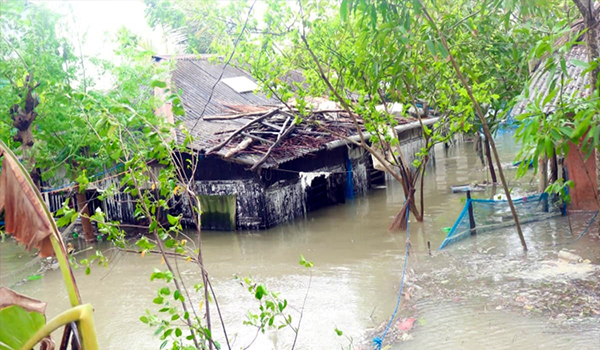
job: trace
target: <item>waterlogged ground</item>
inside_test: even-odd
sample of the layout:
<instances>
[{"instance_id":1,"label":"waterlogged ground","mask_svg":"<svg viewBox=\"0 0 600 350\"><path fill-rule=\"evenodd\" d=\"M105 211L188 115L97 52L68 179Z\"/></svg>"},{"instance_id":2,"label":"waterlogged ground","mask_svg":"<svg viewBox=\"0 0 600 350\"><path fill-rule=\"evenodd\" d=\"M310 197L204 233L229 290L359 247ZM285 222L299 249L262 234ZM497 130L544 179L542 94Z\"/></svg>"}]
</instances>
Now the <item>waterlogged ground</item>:
<instances>
[{"instance_id":1,"label":"waterlogged ground","mask_svg":"<svg viewBox=\"0 0 600 350\"><path fill-rule=\"evenodd\" d=\"M521 349L598 349L600 342L600 252L598 240L579 240L573 243L576 237L569 235L566 217L551 221L526 225L524 229L526 239L529 243L529 252L524 255L519 248L519 239L508 234L481 236L455 245L441 252L434 253L432 257L420 255L413 258L421 265L408 273L407 286L401 316L391 336L392 340L403 343L401 349L475 349L479 348L494 349L516 348ZM577 263L556 258L561 250L575 252L581 256L581 262ZM397 327L407 318L415 318L415 328L408 331L402 331ZM573 231L581 227L580 223L573 224ZM589 215L582 218L582 223L590 219ZM539 235L546 235L545 239L535 239ZM380 334L381 327L371 334Z\"/></svg>"},{"instance_id":2,"label":"waterlogged ground","mask_svg":"<svg viewBox=\"0 0 600 350\"><path fill-rule=\"evenodd\" d=\"M600 349L600 270L600 242L589 234L573 243L585 226L586 216L571 220L572 232L565 217L524 225L524 231L530 250L524 255L517 234L510 228L484 234L437 251L445 236L442 228L451 226L463 207L461 196L450 192L449 186L487 179L470 143L448 150L436 149L436 163L426 176L426 221L422 224L410 222L412 250L408 261L407 280L398 316L400 321L392 326L383 345L399 349ZM403 195L399 187L389 183L387 188L375 191L352 202L311 213L306 217L268 231L235 233L205 232L203 238L205 256L233 349L243 348L254 340L257 331L243 324L247 310L257 310L253 297L232 276L251 276L288 300L293 320L297 323L305 296L306 301L296 349L372 349L372 337L379 335L395 306L404 259L405 233L388 232L389 223L402 205ZM160 257L113 252L106 252L112 259L108 269L94 268L90 277L76 271L83 299L93 304L102 349L158 349L160 342L149 328L137 319L148 309L157 310L151 302L162 284L148 279L155 266L161 267ZM43 278L14 287L18 291L49 302L48 311L51 317L68 306L59 271L48 271ZM31 255L5 242L0 245L0 283L10 285L36 272L40 264L29 264ZM294 339L293 331L284 330L259 334L253 344L253 349L290 349ZM193 264L182 261L178 264L189 284L199 282L200 274ZM504 162L509 162L517 147L509 136L499 141ZM561 249L580 255L583 262L573 263L558 260ZM316 265L308 270L297 264L301 253ZM527 178L518 183L511 181L511 187L524 188L536 185ZM476 194L489 199L491 192ZM336 335L335 328L344 332L341 336ZM222 332L215 331L216 336L222 339ZM105 243L100 249L110 249Z\"/></svg>"}]
</instances>

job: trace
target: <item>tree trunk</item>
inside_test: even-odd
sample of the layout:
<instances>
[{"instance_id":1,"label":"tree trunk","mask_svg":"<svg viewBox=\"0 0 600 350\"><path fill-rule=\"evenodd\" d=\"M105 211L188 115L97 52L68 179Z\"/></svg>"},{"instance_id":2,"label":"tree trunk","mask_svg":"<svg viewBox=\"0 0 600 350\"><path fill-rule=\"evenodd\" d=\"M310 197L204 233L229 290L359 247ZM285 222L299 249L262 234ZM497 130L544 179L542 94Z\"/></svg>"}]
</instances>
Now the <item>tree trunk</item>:
<instances>
[{"instance_id":1,"label":"tree trunk","mask_svg":"<svg viewBox=\"0 0 600 350\"><path fill-rule=\"evenodd\" d=\"M598 148L595 150L596 154L596 173L598 182L598 189L596 189L598 192L598 196L599 200L598 203L599 209L600 211L600 149ZM597 223L597 236L600 237L600 218L598 218ZM600 217L600 215L597 216Z\"/></svg>"},{"instance_id":2,"label":"tree trunk","mask_svg":"<svg viewBox=\"0 0 600 350\"><path fill-rule=\"evenodd\" d=\"M80 211L80 216L84 235L86 242L93 242L96 238L94 234L94 230L89 217L89 209L87 206L87 200L86 196L85 191L81 192L78 184L76 190L76 199L78 211Z\"/></svg>"},{"instance_id":3,"label":"tree trunk","mask_svg":"<svg viewBox=\"0 0 600 350\"><path fill-rule=\"evenodd\" d=\"M484 150L483 141L480 133L478 132L476 135L475 149L476 153L479 158L483 167L486 165L484 157Z\"/></svg>"},{"instance_id":4,"label":"tree trunk","mask_svg":"<svg viewBox=\"0 0 600 350\"><path fill-rule=\"evenodd\" d=\"M547 156L544 156L539 158L538 163L539 163L538 167L539 171L539 180L538 191L539 193L543 193L546 189L548 186L548 160Z\"/></svg>"},{"instance_id":5,"label":"tree trunk","mask_svg":"<svg viewBox=\"0 0 600 350\"><path fill-rule=\"evenodd\" d=\"M600 50L598 40L598 32L596 26L596 22L594 4L591 0L573 0L573 3L576 5L582 16L587 29L586 34L586 39L588 50L588 58L589 62L595 61L600 55ZM600 67L596 67L591 73L590 78L590 96L592 96L597 86L598 75L600 72Z\"/></svg>"},{"instance_id":6,"label":"tree trunk","mask_svg":"<svg viewBox=\"0 0 600 350\"><path fill-rule=\"evenodd\" d=\"M490 145L489 141L487 137L485 137L485 142L484 140L485 148L485 153L487 160L487 162L489 169L491 177L492 183L497 183L497 179L496 174L493 163L491 153Z\"/></svg>"},{"instance_id":7,"label":"tree trunk","mask_svg":"<svg viewBox=\"0 0 600 350\"><path fill-rule=\"evenodd\" d=\"M555 183L558 179L558 162L556 153L555 151L550 161L550 165L551 173L550 183Z\"/></svg>"},{"instance_id":8,"label":"tree trunk","mask_svg":"<svg viewBox=\"0 0 600 350\"><path fill-rule=\"evenodd\" d=\"M39 84L33 85L33 77L30 73L26 78L27 86L23 89L27 89L24 98L25 103L23 105L15 104L11 107L9 111L13 124L17 131L13 139L17 142L21 143L22 158L26 167L30 171L30 175L34 181L35 185L40 189L41 181L41 177L35 167L35 159L31 150L34 143L32 125L37 116L35 109L39 103L37 96L34 91Z\"/></svg>"},{"instance_id":9,"label":"tree trunk","mask_svg":"<svg viewBox=\"0 0 600 350\"><path fill-rule=\"evenodd\" d=\"M421 214L420 220L416 221L422 222L424 218L424 185L425 167L427 163L428 159L428 156L425 156L423 163L423 167L420 180L420 216Z\"/></svg>"}]
</instances>

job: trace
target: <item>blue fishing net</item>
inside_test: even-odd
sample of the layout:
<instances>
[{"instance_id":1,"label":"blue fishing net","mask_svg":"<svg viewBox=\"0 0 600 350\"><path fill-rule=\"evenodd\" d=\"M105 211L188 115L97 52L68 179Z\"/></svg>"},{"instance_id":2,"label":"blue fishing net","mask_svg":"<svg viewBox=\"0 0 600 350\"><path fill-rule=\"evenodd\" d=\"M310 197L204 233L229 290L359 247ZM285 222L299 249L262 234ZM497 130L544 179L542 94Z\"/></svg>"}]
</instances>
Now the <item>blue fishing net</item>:
<instances>
[{"instance_id":1,"label":"blue fishing net","mask_svg":"<svg viewBox=\"0 0 600 350\"><path fill-rule=\"evenodd\" d=\"M445 239L439 249L446 247L448 245L469 237L472 233L469 212L469 206L472 206L475 229L474 233L479 234L507 227L514 226L514 221L507 200L471 199L467 199L465 206ZM543 193L535 195L513 199L513 202L521 224L542 220L555 216L560 215L561 211L547 193Z\"/></svg>"}]
</instances>

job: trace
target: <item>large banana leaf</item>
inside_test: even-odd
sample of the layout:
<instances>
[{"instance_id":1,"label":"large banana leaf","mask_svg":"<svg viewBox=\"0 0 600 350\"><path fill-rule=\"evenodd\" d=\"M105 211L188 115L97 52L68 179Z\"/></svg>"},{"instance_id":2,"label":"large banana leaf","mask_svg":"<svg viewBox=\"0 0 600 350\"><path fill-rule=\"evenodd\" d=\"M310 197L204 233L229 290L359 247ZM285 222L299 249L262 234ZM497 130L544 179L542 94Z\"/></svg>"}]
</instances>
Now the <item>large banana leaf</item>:
<instances>
[{"instance_id":1,"label":"large banana leaf","mask_svg":"<svg viewBox=\"0 0 600 350\"><path fill-rule=\"evenodd\" d=\"M27 172L10 149L0 139L0 154L3 158L0 176L0 213L5 212L5 224L6 232L12 235L29 249L36 247L42 257L55 255L58 261L72 307L46 324L44 315L45 303L40 311L29 306L41 307L35 300L24 296L17 298L21 305L4 306L14 304L14 300L4 300L5 290L0 290L0 350L19 349L31 349L40 341L47 345L53 342L46 338L53 331L71 322L77 322L79 335L86 350L98 350L91 305L81 305L81 300L75 279L67 258L67 253L61 236L50 212L45 205L41 196Z\"/></svg>"},{"instance_id":2,"label":"large banana leaf","mask_svg":"<svg viewBox=\"0 0 600 350\"><path fill-rule=\"evenodd\" d=\"M25 169L11 150L0 139L0 156L3 155L2 168L0 175L0 213L5 212L5 228L7 233L11 234L29 249L37 246L40 256L45 257L55 255L59 263L72 306L81 305L81 300L75 279L67 259L67 253L61 236L51 214L45 205L39 192Z\"/></svg>"},{"instance_id":3,"label":"large banana leaf","mask_svg":"<svg viewBox=\"0 0 600 350\"><path fill-rule=\"evenodd\" d=\"M33 185L20 169L21 165L12 157L6 154L2 163L2 171L0 175L0 213L5 210L5 230L20 242L24 244L29 251L34 247L38 248L40 257L52 256L54 254L52 244L50 240L50 235L54 234L53 225L45 211L44 205L37 197L36 190ZM5 152L0 148L0 155Z\"/></svg>"},{"instance_id":4,"label":"large banana leaf","mask_svg":"<svg viewBox=\"0 0 600 350\"><path fill-rule=\"evenodd\" d=\"M18 350L22 348L30 338L36 334L45 324L45 318L42 314L35 312L29 312L20 306L14 305L0 310L0 350Z\"/></svg>"},{"instance_id":5,"label":"large banana leaf","mask_svg":"<svg viewBox=\"0 0 600 350\"><path fill-rule=\"evenodd\" d=\"M15 292L4 287L0 287L0 350L6 350L21 349L30 338L40 329L45 325L45 315L46 303Z\"/></svg>"}]
</instances>

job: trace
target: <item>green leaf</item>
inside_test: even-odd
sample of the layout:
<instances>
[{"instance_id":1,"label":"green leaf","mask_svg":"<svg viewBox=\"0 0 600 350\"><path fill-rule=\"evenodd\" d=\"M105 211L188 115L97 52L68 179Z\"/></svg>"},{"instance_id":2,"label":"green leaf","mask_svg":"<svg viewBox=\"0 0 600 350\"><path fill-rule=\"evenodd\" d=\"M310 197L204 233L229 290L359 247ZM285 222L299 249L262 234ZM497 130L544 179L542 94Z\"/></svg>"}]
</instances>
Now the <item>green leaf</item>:
<instances>
[{"instance_id":1,"label":"green leaf","mask_svg":"<svg viewBox=\"0 0 600 350\"><path fill-rule=\"evenodd\" d=\"M545 140L546 154L549 158L553 156L554 152L554 146L550 137L546 137Z\"/></svg>"},{"instance_id":2,"label":"green leaf","mask_svg":"<svg viewBox=\"0 0 600 350\"><path fill-rule=\"evenodd\" d=\"M413 0L413 7L415 14L416 15L420 15L422 11L422 7L420 1L418 0Z\"/></svg>"},{"instance_id":3,"label":"green leaf","mask_svg":"<svg viewBox=\"0 0 600 350\"><path fill-rule=\"evenodd\" d=\"M255 297L256 299L261 300L262 298L266 293L267 292L265 287L262 285L258 285L256 288Z\"/></svg>"},{"instance_id":4,"label":"green leaf","mask_svg":"<svg viewBox=\"0 0 600 350\"><path fill-rule=\"evenodd\" d=\"M343 332L336 327L335 330L335 331L338 336L342 336L343 334Z\"/></svg>"},{"instance_id":5,"label":"green leaf","mask_svg":"<svg viewBox=\"0 0 600 350\"><path fill-rule=\"evenodd\" d=\"M142 316L138 319L140 319L140 321L146 324L150 321L149 320L146 316Z\"/></svg>"},{"instance_id":6,"label":"green leaf","mask_svg":"<svg viewBox=\"0 0 600 350\"><path fill-rule=\"evenodd\" d=\"M24 344L45 324L45 316L36 312L29 312L21 307L16 305L15 305L0 309L0 349L5 350L16 350L21 349Z\"/></svg>"},{"instance_id":7,"label":"green leaf","mask_svg":"<svg viewBox=\"0 0 600 350\"><path fill-rule=\"evenodd\" d=\"M176 242L175 239L171 238L170 238L165 241L165 246L168 248L172 248L174 247Z\"/></svg>"},{"instance_id":8,"label":"green leaf","mask_svg":"<svg viewBox=\"0 0 600 350\"><path fill-rule=\"evenodd\" d=\"M426 40L425 43L428 49L433 56L437 55L436 54L436 50L434 42L430 40Z\"/></svg>"},{"instance_id":9,"label":"green leaf","mask_svg":"<svg viewBox=\"0 0 600 350\"><path fill-rule=\"evenodd\" d=\"M340 13L342 20L343 21L345 22L347 20L348 16L348 0L342 0L340 7Z\"/></svg>"},{"instance_id":10,"label":"green leaf","mask_svg":"<svg viewBox=\"0 0 600 350\"><path fill-rule=\"evenodd\" d=\"M442 43L435 43L437 44L436 46L437 52L439 52L444 59L448 57L449 55L448 51L446 49L443 45Z\"/></svg>"},{"instance_id":11,"label":"green leaf","mask_svg":"<svg viewBox=\"0 0 600 350\"><path fill-rule=\"evenodd\" d=\"M169 214L167 214L167 218L169 223L173 226L177 224L179 219L180 218L172 216Z\"/></svg>"},{"instance_id":12,"label":"green leaf","mask_svg":"<svg viewBox=\"0 0 600 350\"><path fill-rule=\"evenodd\" d=\"M150 83L151 87L165 88L167 86L165 82L157 80L155 80Z\"/></svg>"},{"instance_id":13,"label":"green leaf","mask_svg":"<svg viewBox=\"0 0 600 350\"><path fill-rule=\"evenodd\" d=\"M174 299L177 300L182 297L180 292L179 290L175 290L174 294L173 295Z\"/></svg>"},{"instance_id":14,"label":"green leaf","mask_svg":"<svg viewBox=\"0 0 600 350\"><path fill-rule=\"evenodd\" d=\"M590 68L590 64L587 62L581 60L575 59L573 59L569 62L576 66L586 69Z\"/></svg>"},{"instance_id":15,"label":"green leaf","mask_svg":"<svg viewBox=\"0 0 600 350\"><path fill-rule=\"evenodd\" d=\"M30 281L38 280L42 279L43 276L42 275L35 274L28 276L27 280L28 279Z\"/></svg>"},{"instance_id":16,"label":"green leaf","mask_svg":"<svg viewBox=\"0 0 600 350\"><path fill-rule=\"evenodd\" d=\"M571 134L572 140L573 140L577 142L584 134L588 129L590 123L590 119L584 119L577 125L572 135Z\"/></svg>"}]
</instances>

